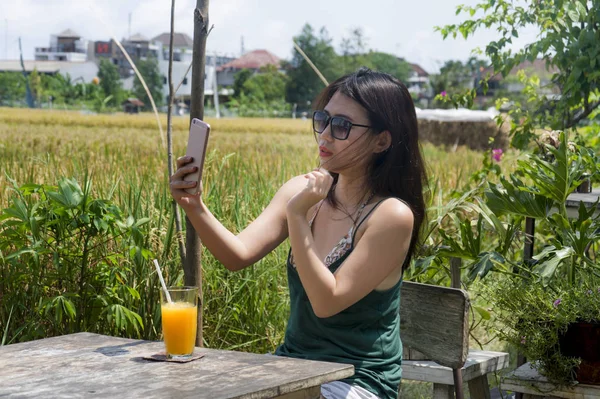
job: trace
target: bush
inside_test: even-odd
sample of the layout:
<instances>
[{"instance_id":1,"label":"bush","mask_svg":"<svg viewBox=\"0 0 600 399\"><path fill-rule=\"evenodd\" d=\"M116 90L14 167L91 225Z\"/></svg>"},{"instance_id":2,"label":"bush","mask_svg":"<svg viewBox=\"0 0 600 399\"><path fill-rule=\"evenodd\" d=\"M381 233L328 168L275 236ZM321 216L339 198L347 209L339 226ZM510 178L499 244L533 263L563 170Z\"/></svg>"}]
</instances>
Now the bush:
<instances>
[{"instance_id":1,"label":"bush","mask_svg":"<svg viewBox=\"0 0 600 399\"><path fill-rule=\"evenodd\" d=\"M90 331L99 333L142 337L145 324L136 307L140 304L140 293L145 294L151 279L139 279L135 269L143 266L151 254L146 248L141 227L148 219L135 220L131 217L125 217L120 209L110 201L91 197L91 183L87 179L83 188L73 179L61 179L57 186L30 184L19 186L12 180L15 195L11 199L11 205L0 213L0 315L5 343L22 341L84 331ZM156 309L148 309L151 321L158 321Z\"/></svg>"}]
</instances>

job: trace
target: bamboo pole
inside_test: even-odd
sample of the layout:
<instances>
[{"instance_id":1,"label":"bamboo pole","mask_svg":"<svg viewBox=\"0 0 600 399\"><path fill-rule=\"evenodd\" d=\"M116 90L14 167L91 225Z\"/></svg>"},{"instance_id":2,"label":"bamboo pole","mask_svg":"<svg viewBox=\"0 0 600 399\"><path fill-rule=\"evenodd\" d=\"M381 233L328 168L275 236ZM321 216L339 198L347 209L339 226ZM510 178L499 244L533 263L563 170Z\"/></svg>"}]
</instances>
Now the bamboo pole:
<instances>
[{"instance_id":1,"label":"bamboo pole","mask_svg":"<svg viewBox=\"0 0 600 399\"><path fill-rule=\"evenodd\" d=\"M173 55L174 25L174 20L175 0L172 0L171 6L170 29L169 54L168 73L168 80L169 96L167 114L167 146L168 166L169 176L172 176L174 172L172 137L172 115L175 98L175 92L172 79ZM176 231L176 235L181 261L185 263L185 244L183 239L182 230L181 217L178 205L175 200L172 200L172 205Z\"/></svg>"},{"instance_id":2,"label":"bamboo pole","mask_svg":"<svg viewBox=\"0 0 600 399\"><path fill-rule=\"evenodd\" d=\"M192 69L192 81L190 115L190 123L193 118L204 119L204 81L206 57L206 41L209 31L209 20L208 16L209 0L197 0L194 12L194 35ZM184 279L186 285L197 286L199 298L197 328L196 346L203 346L202 334L203 318L202 312L203 306L201 256L201 243L197 234L192 224L186 216L186 257L184 263Z\"/></svg>"}]
</instances>

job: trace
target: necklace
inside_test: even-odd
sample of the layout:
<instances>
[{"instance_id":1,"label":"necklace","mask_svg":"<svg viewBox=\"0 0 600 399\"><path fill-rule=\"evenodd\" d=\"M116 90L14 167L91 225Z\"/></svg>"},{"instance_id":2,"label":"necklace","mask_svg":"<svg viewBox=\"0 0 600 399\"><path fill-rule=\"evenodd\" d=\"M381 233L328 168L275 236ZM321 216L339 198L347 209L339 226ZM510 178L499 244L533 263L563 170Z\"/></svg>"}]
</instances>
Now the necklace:
<instances>
[{"instance_id":1,"label":"necklace","mask_svg":"<svg viewBox=\"0 0 600 399\"><path fill-rule=\"evenodd\" d=\"M371 201L375 194L374 192L371 192L367 199L353 212L349 213L345 207L343 205L344 212L347 216L345 217L350 217L353 222L355 226L362 213L367 204ZM337 219L332 219L335 220L342 220L346 218L344 217L345 218ZM354 214L356 214L356 218L354 218Z\"/></svg>"}]
</instances>

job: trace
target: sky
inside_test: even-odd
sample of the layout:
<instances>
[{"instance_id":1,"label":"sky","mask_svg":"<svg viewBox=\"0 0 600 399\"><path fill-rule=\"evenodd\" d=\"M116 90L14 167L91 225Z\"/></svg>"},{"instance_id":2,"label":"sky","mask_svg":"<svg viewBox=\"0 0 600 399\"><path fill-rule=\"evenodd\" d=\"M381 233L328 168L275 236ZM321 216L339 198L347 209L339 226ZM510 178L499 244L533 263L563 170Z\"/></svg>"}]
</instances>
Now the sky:
<instances>
[{"instance_id":1,"label":"sky","mask_svg":"<svg viewBox=\"0 0 600 399\"><path fill-rule=\"evenodd\" d=\"M444 40L433 27L457 23L467 18L467 14L455 15L456 7L461 4L474 5L483 0L304 0L300 1L280 0L212 0L209 4L209 19L214 28L208 37L207 52L238 57L241 51L242 37L245 50L266 49L284 60L292 57L292 37L299 34L304 24L309 23L317 30L324 26L333 40L334 47L339 51L341 40L349 36L352 28L362 27L368 49L386 52L420 65L428 72L435 73L446 60L466 60L474 48L482 47L499 36L493 31L482 31L467 40L449 38ZM140 33L149 38L170 30L170 0L0 0L0 59L17 59L19 55L19 36L21 39L24 59L34 59L34 47L49 47L50 36L70 28L87 40L107 40L113 36L120 40L128 36L130 13L131 17L131 34ZM193 38L193 12L196 0L176 0L175 31L187 33ZM527 28L513 44L516 49L536 39L536 31Z\"/></svg>"}]
</instances>

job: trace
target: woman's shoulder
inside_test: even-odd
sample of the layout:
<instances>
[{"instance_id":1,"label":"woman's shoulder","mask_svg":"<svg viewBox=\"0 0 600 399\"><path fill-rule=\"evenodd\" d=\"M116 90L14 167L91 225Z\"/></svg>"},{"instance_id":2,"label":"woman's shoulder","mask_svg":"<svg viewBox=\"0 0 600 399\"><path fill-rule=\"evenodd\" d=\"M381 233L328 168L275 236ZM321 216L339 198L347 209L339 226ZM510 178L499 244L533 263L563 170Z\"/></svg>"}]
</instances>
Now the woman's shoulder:
<instances>
[{"instance_id":1,"label":"woman's shoulder","mask_svg":"<svg viewBox=\"0 0 600 399\"><path fill-rule=\"evenodd\" d=\"M272 202L279 204L288 204L286 203L308 183L304 175L299 175L291 178L281 185L274 197Z\"/></svg>"},{"instance_id":2,"label":"woman's shoulder","mask_svg":"<svg viewBox=\"0 0 600 399\"><path fill-rule=\"evenodd\" d=\"M293 177L288 180L280 187L279 191L289 199L290 198L304 187L307 183L307 179L303 175L299 175Z\"/></svg>"},{"instance_id":3,"label":"woman's shoulder","mask_svg":"<svg viewBox=\"0 0 600 399\"><path fill-rule=\"evenodd\" d=\"M409 205L404 201L396 197L382 197L374 199L374 204L366 223L372 226L384 226L388 228L398 228L396 227L412 229L414 221L414 215Z\"/></svg>"}]
</instances>

